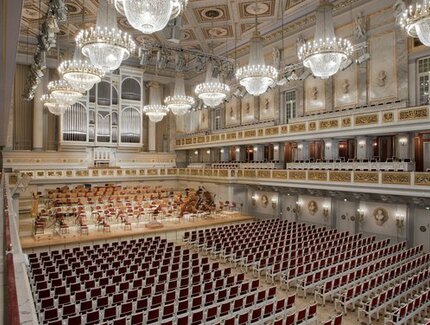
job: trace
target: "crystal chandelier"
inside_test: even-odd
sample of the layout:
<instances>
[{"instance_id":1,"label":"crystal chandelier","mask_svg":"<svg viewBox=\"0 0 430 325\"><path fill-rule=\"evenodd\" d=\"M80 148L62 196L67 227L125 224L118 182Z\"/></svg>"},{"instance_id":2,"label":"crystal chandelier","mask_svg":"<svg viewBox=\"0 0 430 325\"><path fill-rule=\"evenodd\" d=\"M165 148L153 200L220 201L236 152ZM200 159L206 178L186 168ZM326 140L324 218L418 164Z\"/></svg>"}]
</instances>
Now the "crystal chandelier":
<instances>
[{"instance_id":1,"label":"crystal chandelier","mask_svg":"<svg viewBox=\"0 0 430 325\"><path fill-rule=\"evenodd\" d=\"M143 112L147 115L150 120L151 121L156 123L161 121L162 120L164 116L166 116L169 110L166 106L161 104L161 102L160 89L158 84L155 84L150 87L149 101L149 105L145 105L143 108Z\"/></svg>"},{"instance_id":2,"label":"crystal chandelier","mask_svg":"<svg viewBox=\"0 0 430 325\"><path fill-rule=\"evenodd\" d=\"M99 4L96 27L80 31L76 39L77 46L82 48L82 53L89 58L92 64L106 72L116 70L121 64L123 60L126 60L135 49L135 44L130 35L118 29L117 22L116 12L106 0L101 0Z\"/></svg>"},{"instance_id":3,"label":"crystal chandelier","mask_svg":"<svg viewBox=\"0 0 430 325\"><path fill-rule=\"evenodd\" d=\"M182 13L187 4L188 0L114 0L115 7L119 13L125 16L132 27L140 31L145 34L151 34L165 28L170 20L175 18Z\"/></svg>"},{"instance_id":4,"label":"crystal chandelier","mask_svg":"<svg viewBox=\"0 0 430 325\"><path fill-rule=\"evenodd\" d=\"M60 79L62 80L52 81L48 83L48 89L50 96L57 102L55 103L61 104L66 106L70 106L77 102L79 98L83 96L81 92L73 87L64 80Z\"/></svg>"},{"instance_id":5,"label":"crystal chandelier","mask_svg":"<svg viewBox=\"0 0 430 325\"><path fill-rule=\"evenodd\" d=\"M255 14L255 31L250 41L250 55L248 65L238 68L236 72L236 77L241 85L247 90L247 92L254 96L258 96L266 92L268 87L275 83L278 76L278 72L276 68L270 65L266 65L265 62L263 50L263 39L257 29L258 22L257 19L257 14ZM255 2L255 9L257 13L257 2Z\"/></svg>"},{"instance_id":6,"label":"crystal chandelier","mask_svg":"<svg viewBox=\"0 0 430 325\"><path fill-rule=\"evenodd\" d=\"M325 0L324 0L316 12L316 28L314 40L302 45L298 50L298 56L305 67L310 68L315 77L319 77L323 79L327 79L331 76L337 73L343 61L347 60L352 54L353 48L349 40L335 37L334 27L332 13L332 5Z\"/></svg>"},{"instance_id":7,"label":"crystal chandelier","mask_svg":"<svg viewBox=\"0 0 430 325\"><path fill-rule=\"evenodd\" d=\"M173 114L178 115L183 115L187 113L195 103L194 98L190 96L186 96L185 92L184 79L182 74L177 74L175 81L174 95L166 97L164 102L167 106L172 112Z\"/></svg>"},{"instance_id":8,"label":"crystal chandelier","mask_svg":"<svg viewBox=\"0 0 430 325\"><path fill-rule=\"evenodd\" d=\"M101 69L91 64L88 60L83 57L80 49L76 47L73 58L72 60L63 61L60 65L58 69L61 77L66 81L73 87L79 90L84 93L89 90L97 83L101 81L101 79L104 75L104 71Z\"/></svg>"},{"instance_id":9,"label":"crystal chandelier","mask_svg":"<svg viewBox=\"0 0 430 325\"><path fill-rule=\"evenodd\" d=\"M219 77L213 77L213 71L211 62L209 62L207 66L206 77L205 82L198 84L195 88L195 92L200 99L202 99L205 105L213 108L221 104L227 96L230 91L230 87L226 84L219 81Z\"/></svg>"},{"instance_id":10,"label":"crystal chandelier","mask_svg":"<svg viewBox=\"0 0 430 325\"><path fill-rule=\"evenodd\" d=\"M417 3L414 5L410 5L407 9L403 11L399 22L401 27L406 31L409 36L414 37L418 37L421 42L425 45L430 47L430 2L427 0L422 0L421 3Z\"/></svg>"},{"instance_id":11,"label":"crystal chandelier","mask_svg":"<svg viewBox=\"0 0 430 325\"><path fill-rule=\"evenodd\" d=\"M49 112L55 115L60 115L64 114L66 110L69 106L61 104L58 103L55 98L48 94L44 94L41 98L41 102L42 101L44 106L48 108Z\"/></svg>"}]
</instances>

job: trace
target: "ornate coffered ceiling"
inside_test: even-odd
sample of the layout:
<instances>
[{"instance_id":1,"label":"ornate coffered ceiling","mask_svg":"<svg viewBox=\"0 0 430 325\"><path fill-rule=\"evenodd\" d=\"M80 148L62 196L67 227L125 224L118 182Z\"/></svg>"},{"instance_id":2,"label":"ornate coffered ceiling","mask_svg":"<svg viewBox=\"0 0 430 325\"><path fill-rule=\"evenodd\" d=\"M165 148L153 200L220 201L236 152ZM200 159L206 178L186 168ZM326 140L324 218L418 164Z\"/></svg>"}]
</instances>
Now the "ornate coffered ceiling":
<instances>
[{"instance_id":1,"label":"ornate coffered ceiling","mask_svg":"<svg viewBox=\"0 0 430 325\"><path fill-rule=\"evenodd\" d=\"M313 24L315 19L314 12L319 2L314 0L260 0L256 2L251 0L189 0L187 8L182 17L182 24L181 41L178 47L208 52L213 44L215 54L232 57L237 54L237 56L246 55L248 50L248 41L252 35L255 24L255 16L258 16L258 27L268 44L280 39L281 35L297 33ZM57 43L61 51L74 47L74 39L79 30L83 27L87 28L95 25L98 5L99 0L65 0L69 12L67 22L61 25ZM45 14L49 0L25 0L20 27L20 42L18 48L20 54L34 54L36 39L41 22L41 18ZM162 31L152 35L144 35L130 26L125 17L118 15L118 21L119 27L133 36L138 46L143 46L153 43L173 45L168 42L169 33ZM332 0L336 8L348 8L366 2L365 0ZM55 59L59 52L55 49L47 56ZM138 60L132 58L128 64L137 64ZM280 31L284 24L284 33ZM86 7L83 15L83 7Z\"/></svg>"}]
</instances>

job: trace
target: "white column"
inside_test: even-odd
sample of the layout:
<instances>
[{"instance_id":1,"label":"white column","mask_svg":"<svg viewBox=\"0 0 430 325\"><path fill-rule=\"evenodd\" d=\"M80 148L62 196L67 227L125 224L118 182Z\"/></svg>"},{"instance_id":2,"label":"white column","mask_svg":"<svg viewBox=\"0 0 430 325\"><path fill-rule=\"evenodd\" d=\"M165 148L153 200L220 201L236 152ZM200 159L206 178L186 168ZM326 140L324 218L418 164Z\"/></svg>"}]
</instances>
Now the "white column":
<instances>
[{"instance_id":1,"label":"white column","mask_svg":"<svg viewBox=\"0 0 430 325\"><path fill-rule=\"evenodd\" d=\"M264 145L255 145L254 148L254 161L263 161L264 159Z\"/></svg>"},{"instance_id":2,"label":"white column","mask_svg":"<svg viewBox=\"0 0 430 325\"><path fill-rule=\"evenodd\" d=\"M45 83L46 78L47 77L43 76L40 81L35 93L33 101L33 143L32 147L34 151L39 151L43 150L43 104L41 98L44 93Z\"/></svg>"},{"instance_id":3,"label":"white column","mask_svg":"<svg viewBox=\"0 0 430 325\"><path fill-rule=\"evenodd\" d=\"M221 162L226 162L230 160L229 155L229 149L228 147L224 147L220 149L220 156Z\"/></svg>"},{"instance_id":4,"label":"white column","mask_svg":"<svg viewBox=\"0 0 430 325\"><path fill-rule=\"evenodd\" d=\"M358 136L356 140L356 159L358 160L369 159L370 157L371 147L371 143L370 139L366 136Z\"/></svg>"},{"instance_id":5,"label":"white column","mask_svg":"<svg viewBox=\"0 0 430 325\"><path fill-rule=\"evenodd\" d=\"M148 120L148 151L153 152L157 151L156 150L156 123L151 121L152 120ZM157 104L153 102L152 98L157 99L161 98L160 93L161 92L160 85L158 82L151 82L148 84L149 88L149 104ZM162 103L157 103L160 104Z\"/></svg>"},{"instance_id":6,"label":"white column","mask_svg":"<svg viewBox=\"0 0 430 325\"><path fill-rule=\"evenodd\" d=\"M396 136L396 154L397 158L402 159L406 159L410 158L410 152L411 140L408 133L401 133Z\"/></svg>"}]
</instances>

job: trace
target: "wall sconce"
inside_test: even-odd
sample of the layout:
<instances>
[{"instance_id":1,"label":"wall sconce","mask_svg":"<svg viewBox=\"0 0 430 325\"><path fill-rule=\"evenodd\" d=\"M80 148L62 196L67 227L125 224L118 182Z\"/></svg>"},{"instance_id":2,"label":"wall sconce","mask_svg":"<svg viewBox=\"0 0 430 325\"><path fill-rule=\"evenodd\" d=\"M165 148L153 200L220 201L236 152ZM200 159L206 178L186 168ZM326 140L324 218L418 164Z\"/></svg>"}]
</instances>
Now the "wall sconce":
<instances>
[{"instance_id":1,"label":"wall sconce","mask_svg":"<svg viewBox=\"0 0 430 325\"><path fill-rule=\"evenodd\" d=\"M252 201L252 205L255 206L256 206L256 203L259 197L257 194L255 194L251 197Z\"/></svg>"},{"instance_id":2,"label":"wall sconce","mask_svg":"<svg viewBox=\"0 0 430 325\"><path fill-rule=\"evenodd\" d=\"M399 139L399 142L401 146L405 146L407 144L407 140L408 141L406 137L403 137Z\"/></svg>"},{"instance_id":3,"label":"wall sconce","mask_svg":"<svg viewBox=\"0 0 430 325\"><path fill-rule=\"evenodd\" d=\"M303 148L303 144L298 144L297 148L300 150L304 149Z\"/></svg>"},{"instance_id":4,"label":"wall sconce","mask_svg":"<svg viewBox=\"0 0 430 325\"><path fill-rule=\"evenodd\" d=\"M193 153L196 155L198 155L198 151L197 150Z\"/></svg>"},{"instance_id":5,"label":"wall sconce","mask_svg":"<svg viewBox=\"0 0 430 325\"><path fill-rule=\"evenodd\" d=\"M299 217L303 203L302 201L296 201L296 204L294 209L293 210L293 211L297 220L298 216Z\"/></svg>"},{"instance_id":6,"label":"wall sconce","mask_svg":"<svg viewBox=\"0 0 430 325\"><path fill-rule=\"evenodd\" d=\"M395 217L396 223L396 227L400 230L402 230L404 228L405 224L405 216L404 216L400 214L396 214Z\"/></svg>"},{"instance_id":7,"label":"wall sconce","mask_svg":"<svg viewBox=\"0 0 430 325\"><path fill-rule=\"evenodd\" d=\"M359 223L363 223L364 221L365 216L364 212L365 213L364 209L359 209L361 208L357 209L357 219Z\"/></svg>"},{"instance_id":8,"label":"wall sconce","mask_svg":"<svg viewBox=\"0 0 430 325\"><path fill-rule=\"evenodd\" d=\"M224 153L224 149L220 149L220 153Z\"/></svg>"},{"instance_id":9,"label":"wall sconce","mask_svg":"<svg viewBox=\"0 0 430 325\"><path fill-rule=\"evenodd\" d=\"M364 140L359 141L358 143L360 147L360 148L364 148L364 147L366 143L366 141Z\"/></svg>"},{"instance_id":10,"label":"wall sconce","mask_svg":"<svg viewBox=\"0 0 430 325\"><path fill-rule=\"evenodd\" d=\"M322 210L324 218L327 219L329 214L329 206L328 204L324 204L323 206L323 210Z\"/></svg>"},{"instance_id":11,"label":"wall sconce","mask_svg":"<svg viewBox=\"0 0 430 325\"><path fill-rule=\"evenodd\" d=\"M210 154L210 150L207 150L206 153L207 154L209 155Z\"/></svg>"},{"instance_id":12,"label":"wall sconce","mask_svg":"<svg viewBox=\"0 0 430 325\"><path fill-rule=\"evenodd\" d=\"M374 147L377 147L378 145L377 141L376 143L375 141L373 144Z\"/></svg>"},{"instance_id":13,"label":"wall sconce","mask_svg":"<svg viewBox=\"0 0 430 325\"><path fill-rule=\"evenodd\" d=\"M272 208L275 209L276 209L278 201L279 200L275 197L272 197L271 201L272 205Z\"/></svg>"},{"instance_id":14,"label":"wall sconce","mask_svg":"<svg viewBox=\"0 0 430 325\"><path fill-rule=\"evenodd\" d=\"M339 147L340 148L342 149L346 147L345 146L344 144L340 144Z\"/></svg>"},{"instance_id":15,"label":"wall sconce","mask_svg":"<svg viewBox=\"0 0 430 325\"><path fill-rule=\"evenodd\" d=\"M325 147L328 149L332 147L332 143L330 142L329 142L325 144Z\"/></svg>"},{"instance_id":16,"label":"wall sconce","mask_svg":"<svg viewBox=\"0 0 430 325\"><path fill-rule=\"evenodd\" d=\"M279 150L279 146L277 145L275 145L274 148L275 151Z\"/></svg>"},{"instance_id":17,"label":"wall sconce","mask_svg":"<svg viewBox=\"0 0 430 325\"><path fill-rule=\"evenodd\" d=\"M258 147L254 147L253 149L256 153L258 151Z\"/></svg>"},{"instance_id":18,"label":"wall sconce","mask_svg":"<svg viewBox=\"0 0 430 325\"><path fill-rule=\"evenodd\" d=\"M240 152L240 148L237 148L235 149L238 154Z\"/></svg>"}]
</instances>

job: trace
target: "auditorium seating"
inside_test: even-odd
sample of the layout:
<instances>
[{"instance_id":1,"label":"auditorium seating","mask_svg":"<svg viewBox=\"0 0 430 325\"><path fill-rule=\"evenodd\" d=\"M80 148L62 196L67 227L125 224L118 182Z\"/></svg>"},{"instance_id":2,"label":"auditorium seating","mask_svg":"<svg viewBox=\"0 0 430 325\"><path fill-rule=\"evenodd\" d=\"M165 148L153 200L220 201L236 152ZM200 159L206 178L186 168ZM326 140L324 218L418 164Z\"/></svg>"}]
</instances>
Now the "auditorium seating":
<instances>
[{"instance_id":1,"label":"auditorium seating","mask_svg":"<svg viewBox=\"0 0 430 325\"><path fill-rule=\"evenodd\" d=\"M231 268L220 269L219 263L209 263L208 259L158 237L107 244L33 254L29 254L29 277L41 324L105 324L138 324L144 323L171 324L206 324L224 322L228 324L246 324L250 321L271 321L281 318L294 311L294 295L284 299L277 299L275 286L264 290L259 288L259 280L246 281L243 273L233 275ZM313 309L305 317L315 318Z\"/></svg>"}]
</instances>

